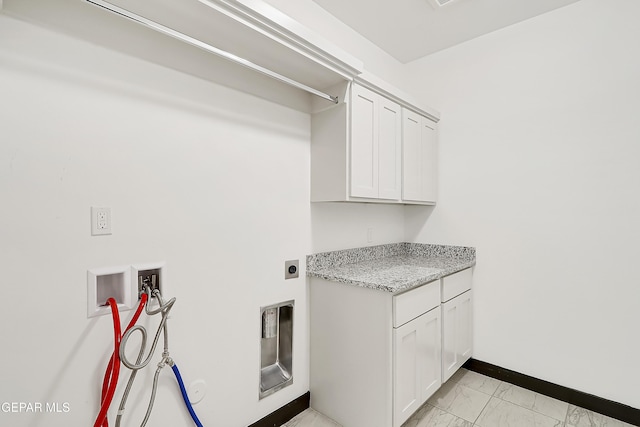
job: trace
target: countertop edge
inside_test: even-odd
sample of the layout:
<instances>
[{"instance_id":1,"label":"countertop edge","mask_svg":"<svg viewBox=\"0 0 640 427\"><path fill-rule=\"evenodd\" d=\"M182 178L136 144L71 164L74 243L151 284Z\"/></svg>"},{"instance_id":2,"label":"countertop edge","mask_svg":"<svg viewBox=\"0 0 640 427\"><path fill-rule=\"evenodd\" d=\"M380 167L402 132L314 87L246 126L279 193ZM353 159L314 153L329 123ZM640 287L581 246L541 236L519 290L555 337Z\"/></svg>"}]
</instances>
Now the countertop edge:
<instances>
[{"instance_id":1,"label":"countertop edge","mask_svg":"<svg viewBox=\"0 0 640 427\"><path fill-rule=\"evenodd\" d=\"M417 288L426 284L466 269L474 267L476 264L475 260L462 263L454 268L444 269L440 272L402 285L397 287L393 287L374 283L354 280L336 275L325 274L318 272L307 272L307 276L313 278L317 278L325 280L374 290L386 292L396 295L403 293L409 290Z\"/></svg>"},{"instance_id":2,"label":"countertop edge","mask_svg":"<svg viewBox=\"0 0 640 427\"><path fill-rule=\"evenodd\" d=\"M391 286L376 280L365 281L352 278L344 274L332 274L329 270L347 265L357 269L359 263L367 260L359 259L354 262L334 263L316 269L317 264L307 265L307 276L334 282L385 292L396 295L421 286L476 265L475 248L435 245L424 245L424 247L431 247L443 248L446 254L453 254L462 249L469 252L470 257L459 257L454 255L444 256L440 253L432 255L416 254L414 248L422 244L402 244L381 245L376 251L389 254L375 259L386 259L398 254L397 248L406 255L419 260L424 259L426 264L431 260L444 259L454 263L443 268L431 268L436 271L421 277L414 278L398 285ZM352 249L344 251L336 251L332 253L322 253L332 256L341 252L353 253L359 249ZM363 248L363 251L371 251L371 247ZM391 248L390 254L387 248ZM349 260L354 260L350 256Z\"/></svg>"}]
</instances>

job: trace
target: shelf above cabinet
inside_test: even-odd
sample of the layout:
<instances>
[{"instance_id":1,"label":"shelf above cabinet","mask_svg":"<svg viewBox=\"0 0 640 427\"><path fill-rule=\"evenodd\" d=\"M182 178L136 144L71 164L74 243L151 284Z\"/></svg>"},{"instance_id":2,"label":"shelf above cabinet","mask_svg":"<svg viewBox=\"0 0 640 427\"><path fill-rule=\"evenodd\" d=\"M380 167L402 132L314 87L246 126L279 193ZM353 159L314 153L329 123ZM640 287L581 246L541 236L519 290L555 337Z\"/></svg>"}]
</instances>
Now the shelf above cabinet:
<instances>
[{"instance_id":1,"label":"shelf above cabinet","mask_svg":"<svg viewBox=\"0 0 640 427\"><path fill-rule=\"evenodd\" d=\"M282 103L281 98L300 98L303 94L307 105L302 109L309 110L309 95L297 89L293 90L283 83L272 81L263 75L216 57L209 52L199 49L197 44L177 40L153 27L139 25L132 19L128 19L104 9L110 5L127 11L177 33L224 51L292 80L318 90L351 79L363 71L362 62L261 0L114 0L100 0L105 7L97 7L88 1L70 0L3 0L3 12L65 33L84 40L202 78Z\"/></svg>"},{"instance_id":2,"label":"shelf above cabinet","mask_svg":"<svg viewBox=\"0 0 640 427\"><path fill-rule=\"evenodd\" d=\"M318 88L325 87L345 79L350 79L361 72L363 67L362 62L343 51L263 1L254 0L138 0L134 3L129 0L108 0L109 3L130 11L186 35L307 85Z\"/></svg>"}]
</instances>

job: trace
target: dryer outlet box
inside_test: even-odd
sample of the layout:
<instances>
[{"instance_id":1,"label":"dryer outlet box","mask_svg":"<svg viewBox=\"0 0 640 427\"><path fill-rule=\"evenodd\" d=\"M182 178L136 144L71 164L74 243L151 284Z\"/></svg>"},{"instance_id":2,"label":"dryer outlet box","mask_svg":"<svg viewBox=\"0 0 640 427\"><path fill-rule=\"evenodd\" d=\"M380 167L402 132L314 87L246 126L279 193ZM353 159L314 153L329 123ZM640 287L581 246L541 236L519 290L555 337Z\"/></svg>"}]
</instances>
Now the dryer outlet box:
<instances>
[{"instance_id":1,"label":"dryer outlet box","mask_svg":"<svg viewBox=\"0 0 640 427\"><path fill-rule=\"evenodd\" d=\"M285 279L299 278L299 260L288 260L290 261L285 261Z\"/></svg>"}]
</instances>

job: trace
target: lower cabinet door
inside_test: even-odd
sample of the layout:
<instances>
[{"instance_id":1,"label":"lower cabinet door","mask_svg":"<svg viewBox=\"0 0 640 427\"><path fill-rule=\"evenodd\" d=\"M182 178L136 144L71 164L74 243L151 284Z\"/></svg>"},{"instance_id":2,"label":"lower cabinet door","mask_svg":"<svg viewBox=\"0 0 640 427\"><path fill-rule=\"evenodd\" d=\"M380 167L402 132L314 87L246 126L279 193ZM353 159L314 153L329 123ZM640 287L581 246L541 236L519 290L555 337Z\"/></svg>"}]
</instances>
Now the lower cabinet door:
<instances>
[{"instance_id":1,"label":"lower cabinet door","mask_svg":"<svg viewBox=\"0 0 640 427\"><path fill-rule=\"evenodd\" d=\"M419 372L420 357L419 334L420 324L416 319L401 326L393 330L393 344L394 348L393 357L394 362L393 376L394 380L393 389L393 423L394 427L398 427L412 415L421 405L421 392L419 382L420 377Z\"/></svg>"},{"instance_id":2,"label":"lower cabinet door","mask_svg":"<svg viewBox=\"0 0 640 427\"><path fill-rule=\"evenodd\" d=\"M442 304L442 328L443 332L442 339L442 382L446 381L472 356L472 291L469 290Z\"/></svg>"},{"instance_id":3,"label":"lower cabinet door","mask_svg":"<svg viewBox=\"0 0 640 427\"><path fill-rule=\"evenodd\" d=\"M421 333L422 337L420 341L421 349L422 361L420 365L420 375L421 399L423 403L439 389L442 383L441 366L441 319L440 306L423 315L417 319L421 325Z\"/></svg>"},{"instance_id":4,"label":"lower cabinet door","mask_svg":"<svg viewBox=\"0 0 640 427\"><path fill-rule=\"evenodd\" d=\"M441 338L440 309L436 308L393 330L393 423L394 427L398 427L408 419L441 385Z\"/></svg>"}]
</instances>

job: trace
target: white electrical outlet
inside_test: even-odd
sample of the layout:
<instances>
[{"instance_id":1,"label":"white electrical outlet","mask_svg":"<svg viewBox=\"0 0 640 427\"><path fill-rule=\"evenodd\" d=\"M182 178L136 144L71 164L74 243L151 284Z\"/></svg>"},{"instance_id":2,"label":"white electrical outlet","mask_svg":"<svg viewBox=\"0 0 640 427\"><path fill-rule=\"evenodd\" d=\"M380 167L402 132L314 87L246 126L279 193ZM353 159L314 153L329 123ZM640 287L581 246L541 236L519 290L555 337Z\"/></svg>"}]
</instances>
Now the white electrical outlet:
<instances>
[{"instance_id":1,"label":"white electrical outlet","mask_svg":"<svg viewBox=\"0 0 640 427\"><path fill-rule=\"evenodd\" d=\"M91 234L95 236L96 235L111 235L111 212L110 208L106 207L91 207Z\"/></svg>"}]
</instances>

